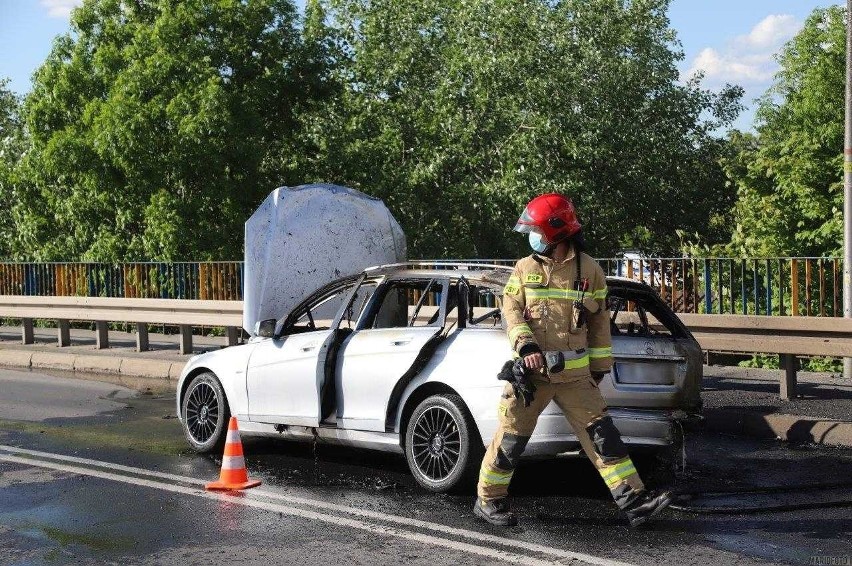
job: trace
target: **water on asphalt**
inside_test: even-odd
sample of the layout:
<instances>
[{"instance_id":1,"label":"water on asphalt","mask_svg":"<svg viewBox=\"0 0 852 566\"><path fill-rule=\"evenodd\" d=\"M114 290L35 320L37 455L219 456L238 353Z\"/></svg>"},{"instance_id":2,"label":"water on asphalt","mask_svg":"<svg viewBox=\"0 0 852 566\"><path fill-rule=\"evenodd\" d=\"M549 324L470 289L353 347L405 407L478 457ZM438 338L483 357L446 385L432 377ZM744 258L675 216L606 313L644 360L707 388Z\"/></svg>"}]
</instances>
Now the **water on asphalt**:
<instances>
[{"instance_id":1,"label":"water on asphalt","mask_svg":"<svg viewBox=\"0 0 852 566\"><path fill-rule=\"evenodd\" d=\"M278 493L414 519L640 564L809 563L813 557L849 557L852 526L848 508L819 509L767 514L706 515L668 511L647 530L627 529L594 469L583 458L524 462L512 483L513 502L522 524L508 530L476 522L471 513L472 495L430 495L417 486L401 456L331 446L263 439L243 440L250 474ZM215 501L90 477L0 461L0 564L125 563L153 564L215 562L327 564L331 561L356 564L477 564L494 562L479 556L243 506L225 496ZM35 422L12 419L0 411L0 444L94 459L207 480L218 477L220 457L192 454L185 442L169 396L139 395L95 414ZM754 441L697 432L687 432L688 466L679 486L708 489L830 481L849 478L852 450ZM764 505L793 497L797 502L824 498L852 498L852 489L829 493L745 495L713 504Z\"/></svg>"}]
</instances>

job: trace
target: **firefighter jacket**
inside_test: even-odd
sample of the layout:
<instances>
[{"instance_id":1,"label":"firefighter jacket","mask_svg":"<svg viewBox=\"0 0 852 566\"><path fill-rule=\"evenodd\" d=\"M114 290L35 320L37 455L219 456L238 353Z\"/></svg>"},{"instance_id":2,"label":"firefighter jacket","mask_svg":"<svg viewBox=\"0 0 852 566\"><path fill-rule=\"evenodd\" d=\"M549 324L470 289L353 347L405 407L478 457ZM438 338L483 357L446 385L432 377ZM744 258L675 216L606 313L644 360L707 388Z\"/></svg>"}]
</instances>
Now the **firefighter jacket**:
<instances>
[{"instance_id":1,"label":"firefighter jacket","mask_svg":"<svg viewBox=\"0 0 852 566\"><path fill-rule=\"evenodd\" d=\"M556 372L542 370L541 379L556 383L570 381L590 376L591 372L608 372L613 364L609 314L606 305L607 286L603 271L594 259L582 252L578 258L572 248L565 260L558 263L545 256L534 254L518 261L504 289L502 311L511 345L518 355L527 355L539 348L544 354L562 352L564 359L564 370ZM577 308L581 303L585 309Z\"/></svg>"}]
</instances>

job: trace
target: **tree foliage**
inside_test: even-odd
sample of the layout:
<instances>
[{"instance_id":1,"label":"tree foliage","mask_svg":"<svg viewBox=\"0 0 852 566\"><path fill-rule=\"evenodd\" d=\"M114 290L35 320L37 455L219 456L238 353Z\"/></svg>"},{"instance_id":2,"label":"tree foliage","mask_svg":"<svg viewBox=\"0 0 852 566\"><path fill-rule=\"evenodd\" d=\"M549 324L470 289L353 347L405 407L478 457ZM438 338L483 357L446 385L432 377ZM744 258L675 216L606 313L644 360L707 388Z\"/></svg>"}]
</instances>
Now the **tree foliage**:
<instances>
[{"instance_id":1,"label":"tree foliage","mask_svg":"<svg viewBox=\"0 0 852 566\"><path fill-rule=\"evenodd\" d=\"M842 243L842 191L845 66L845 12L840 6L814 10L798 34L782 50L778 59L781 67L771 88L759 103L757 135L735 133L731 140L737 154L726 162L726 170L736 184L738 198L735 209L736 227L732 243L735 252L756 256L791 255L815 256L840 253Z\"/></svg>"},{"instance_id":2,"label":"tree foliage","mask_svg":"<svg viewBox=\"0 0 852 566\"><path fill-rule=\"evenodd\" d=\"M318 134L315 178L332 178L383 197L405 227L411 248L420 256L510 256L527 251L524 239L509 232L525 202L536 194L553 190L574 198L595 252L605 255L628 246L665 253L678 249L677 229L696 230L707 240L726 241L729 236L727 220L733 200L719 163L725 145L710 134L736 117L741 90L731 87L716 95L701 88L697 79L681 85L676 65L682 56L666 15L668 1L550 0L332 0L329 15L339 63L334 77L344 86L342 96L332 101Z\"/></svg>"},{"instance_id":3,"label":"tree foliage","mask_svg":"<svg viewBox=\"0 0 852 566\"><path fill-rule=\"evenodd\" d=\"M300 21L291 0L88 0L72 15L72 33L58 38L36 77L24 108L29 147L14 174L14 246L18 256L39 259L232 259L240 256L243 222L272 187L325 180L350 185L384 199L406 230L412 256L512 256L528 251L523 238L509 231L526 200L551 190L574 197L594 253L608 254L627 247L667 254L679 248L678 231L694 233L709 242L728 241L733 194L718 163L728 146L712 134L737 116L741 91L731 86L716 94L703 89L698 78L681 84L676 65L683 56L667 18L668 0L310 0Z\"/></svg>"},{"instance_id":4,"label":"tree foliage","mask_svg":"<svg viewBox=\"0 0 852 566\"><path fill-rule=\"evenodd\" d=\"M13 202L17 171L17 165L24 153L26 145L21 113L21 100L15 93L8 89L9 79L0 79L0 200L8 205L0 207L0 257L9 257L11 253L10 243L14 237L14 227L8 203Z\"/></svg>"},{"instance_id":5,"label":"tree foliage","mask_svg":"<svg viewBox=\"0 0 852 566\"><path fill-rule=\"evenodd\" d=\"M287 155L295 154L295 108L311 93L299 64L301 44L296 25L296 10L291 0L210 1L200 0L88 0L71 16L72 33L57 38L48 59L36 73L32 92L26 100L27 124L33 147L24 165L28 183L20 187L19 202L15 208L20 254L44 259L235 258L240 256L243 221L270 189L285 182L295 182Z\"/></svg>"}]
</instances>

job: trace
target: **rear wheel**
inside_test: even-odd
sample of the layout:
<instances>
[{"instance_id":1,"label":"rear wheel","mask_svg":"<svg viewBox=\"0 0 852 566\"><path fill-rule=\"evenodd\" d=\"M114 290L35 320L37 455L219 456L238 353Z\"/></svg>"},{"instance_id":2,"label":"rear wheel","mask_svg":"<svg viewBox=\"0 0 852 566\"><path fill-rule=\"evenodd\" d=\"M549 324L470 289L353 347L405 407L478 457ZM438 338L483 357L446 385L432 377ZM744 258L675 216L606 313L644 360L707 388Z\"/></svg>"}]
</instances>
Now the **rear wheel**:
<instances>
[{"instance_id":1,"label":"rear wheel","mask_svg":"<svg viewBox=\"0 0 852 566\"><path fill-rule=\"evenodd\" d=\"M182 422L185 435L193 450L200 453L207 453L223 447L230 414L225 395L221 385L213 372L205 372L193 378L186 390L182 404Z\"/></svg>"},{"instance_id":2,"label":"rear wheel","mask_svg":"<svg viewBox=\"0 0 852 566\"><path fill-rule=\"evenodd\" d=\"M484 451L476 426L462 399L458 395L442 394L429 397L420 403L413 412L407 424L405 443L406 459L414 477L421 486L432 492L445 492L466 489L476 476Z\"/></svg>"}]
</instances>

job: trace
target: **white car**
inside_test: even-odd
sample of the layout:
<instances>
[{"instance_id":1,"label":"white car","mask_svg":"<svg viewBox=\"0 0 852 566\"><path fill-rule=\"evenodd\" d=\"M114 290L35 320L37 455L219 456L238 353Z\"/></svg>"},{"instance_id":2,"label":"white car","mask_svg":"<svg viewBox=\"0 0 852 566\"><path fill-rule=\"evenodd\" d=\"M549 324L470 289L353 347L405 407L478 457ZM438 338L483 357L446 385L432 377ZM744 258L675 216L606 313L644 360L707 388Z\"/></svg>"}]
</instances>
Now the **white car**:
<instances>
[{"instance_id":1,"label":"white car","mask_svg":"<svg viewBox=\"0 0 852 566\"><path fill-rule=\"evenodd\" d=\"M258 435L336 443L404 454L416 480L428 490L441 492L467 485L475 478L485 448L497 428L497 408L503 385L495 376L512 354L500 317L500 297L511 268L470 264L407 264L379 267L325 286L279 320L262 321L257 335L244 344L196 356L187 363L177 385L177 407L188 442L200 453L221 449L230 415L237 416L242 436ZM634 281L608 278L615 366L600 385L614 421L629 448L668 451L680 440L673 422L700 411L701 350L690 333L650 287ZM543 457L579 452L579 441L557 407L551 403L542 415L524 456Z\"/></svg>"}]
</instances>

